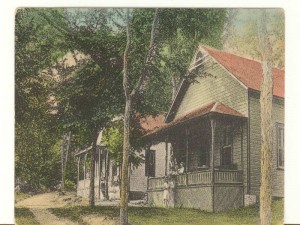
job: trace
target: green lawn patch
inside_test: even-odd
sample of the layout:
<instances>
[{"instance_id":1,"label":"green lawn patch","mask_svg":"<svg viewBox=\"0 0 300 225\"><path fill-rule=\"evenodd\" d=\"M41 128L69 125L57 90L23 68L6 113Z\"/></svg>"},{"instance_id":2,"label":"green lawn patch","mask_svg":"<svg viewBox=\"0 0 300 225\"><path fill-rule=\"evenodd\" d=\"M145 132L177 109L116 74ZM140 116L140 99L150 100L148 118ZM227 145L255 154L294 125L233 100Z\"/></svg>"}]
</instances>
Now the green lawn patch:
<instances>
[{"instance_id":1,"label":"green lawn patch","mask_svg":"<svg viewBox=\"0 0 300 225\"><path fill-rule=\"evenodd\" d=\"M200 224L209 225L249 225L258 224L258 205L255 205L238 209L234 209L219 213L212 213L203 211L196 209L184 209L174 208L172 209L148 207L129 207L129 220L130 224L135 225L202 225ZM119 213L119 209L116 207L110 207L98 206L92 209L90 207L80 207L58 208L51 209L52 213L59 217L67 218L80 223L85 224L82 219L83 216L94 215L98 215L112 217L118 217ZM276 225L283 224L283 200L273 201L272 210L272 215L273 219L272 224Z\"/></svg>"},{"instance_id":2,"label":"green lawn patch","mask_svg":"<svg viewBox=\"0 0 300 225\"><path fill-rule=\"evenodd\" d=\"M33 213L27 208L15 208L15 219L17 224L20 225L39 225L39 224L35 219L35 217Z\"/></svg>"},{"instance_id":3,"label":"green lawn patch","mask_svg":"<svg viewBox=\"0 0 300 225\"><path fill-rule=\"evenodd\" d=\"M118 217L119 213L119 209L117 207L101 206L97 206L93 208L91 208L87 206L74 206L74 207L54 208L49 209L49 211L58 217L63 218L65 218L81 224L87 224L83 221L82 217L90 215L104 215L110 217Z\"/></svg>"},{"instance_id":4,"label":"green lawn patch","mask_svg":"<svg viewBox=\"0 0 300 225\"><path fill-rule=\"evenodd\" d=\"M24 193L18 192L17 194L15 191L15 202L17 202L21 200L25 199L31 196L32 195L26 194L28 193Z\"/></svg>"}]
</instances>

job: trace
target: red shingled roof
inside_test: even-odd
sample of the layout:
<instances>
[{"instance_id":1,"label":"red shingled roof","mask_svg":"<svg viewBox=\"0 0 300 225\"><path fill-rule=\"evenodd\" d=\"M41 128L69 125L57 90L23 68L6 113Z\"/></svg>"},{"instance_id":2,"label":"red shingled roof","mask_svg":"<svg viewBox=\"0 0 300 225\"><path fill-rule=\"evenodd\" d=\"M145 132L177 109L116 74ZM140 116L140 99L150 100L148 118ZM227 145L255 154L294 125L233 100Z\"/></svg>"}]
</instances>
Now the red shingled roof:
<instances>
[{"instance_id":1,"label":"red shingled roof","mask_svg":"<svg viewBox=\"0 0 300 225\"><path fill-rule=\"evenodd\" d=\"M164 126L164 118L165 118L163 114L160 114L156 116L155 117L151 116L144 117L140 119L140 124L143 129L147 132L149 132L162 126L163 124Z\"/></svg>"},{"instance_id":2,"label":"red shingled roof","mask_svg":"<svg viewBox=\"0 0 300 225\"><path fill-rule=\"evenodd\" d=\"M252 89L260 91L260 88L262 77L261 75L262 73L261 63L257 61L245 58L235 55L218 50L210 48L206 46L200 46L210 55L218 62L222 65L233 75L246 86ZM275 68L273 68L274 87L273 91L273 95L284 98L284 79L285 71Z\"/></svg>"},{"instance_id":3,"label":"red shingled roof","mask_svg":"<svg viewBox=\"0 0 300 225\"><path fill-rule=\"evenodd\" d=\"M205 115L209 113L218 113L232 116L241 117L245 117L244 115L235 110L230 107L219 102L211 102L198 108L176 119L169 123L165 123L164 124L162 115L161 114L158 121L158 119L154 122L152 123L156 125L156 129L148 130L151 131L147 133L147 135L152 134L157 132L174 126L188 121L194 118L196 118ZM153 127L155 126L150 126Z\"/></svg>"}]
</instances>

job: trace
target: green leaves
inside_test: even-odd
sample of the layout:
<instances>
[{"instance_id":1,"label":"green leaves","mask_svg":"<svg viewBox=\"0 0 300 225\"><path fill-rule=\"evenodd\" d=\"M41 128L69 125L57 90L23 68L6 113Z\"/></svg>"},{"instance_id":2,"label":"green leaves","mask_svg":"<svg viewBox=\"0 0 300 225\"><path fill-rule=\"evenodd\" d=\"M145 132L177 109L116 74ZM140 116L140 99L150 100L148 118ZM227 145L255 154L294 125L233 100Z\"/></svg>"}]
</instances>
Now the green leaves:
<instances>
[{"instance_id":1,"label":"green leaves","mask_svg":"<svg viewBox=\"0 0 300 225\"><path fill-rule=\"evenodd\" d=\"M102 139L103 143L109 151L111 156L115 163L122 164L123 138L124 140L123 127L123 118L109 123L104 129L102 135ZM140 116L134 115L131 121L130 139L131 147L129 159L133 166L138 167L143 160L143 158L138 154L144 146L146 144L142 140L142 136L144 133L143 129L140 126Z\"/></svg>"}]
</instances>

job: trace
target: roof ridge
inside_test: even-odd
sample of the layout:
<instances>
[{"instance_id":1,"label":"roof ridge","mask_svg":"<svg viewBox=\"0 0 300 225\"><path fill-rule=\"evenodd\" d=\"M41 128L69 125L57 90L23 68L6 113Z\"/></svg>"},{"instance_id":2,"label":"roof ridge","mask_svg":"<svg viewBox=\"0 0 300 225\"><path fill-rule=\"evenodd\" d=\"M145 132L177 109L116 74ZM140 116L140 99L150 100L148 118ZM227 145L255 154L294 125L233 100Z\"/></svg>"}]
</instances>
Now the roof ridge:
<instances>
[{"instance_id":1,"label":"roof ridge","mask_svg":"<svg viewBox=\"0 0 300 225\"><path fill-rule=\"evenodd\" d=\"M210 50L217 51L222 53L231 55L237 57L251 61L261 64L262 64L262 61L261 61L257 59L251 59L248 57L243 56L233 53L223 50L217 49L213 47L207 45L201 44L200 43L200 47L202 47L206 48ZM276 69L281 71L285 71L285 69L281 69L277 67L273 66L272 69Z\"/></svg>"}]
</instances>

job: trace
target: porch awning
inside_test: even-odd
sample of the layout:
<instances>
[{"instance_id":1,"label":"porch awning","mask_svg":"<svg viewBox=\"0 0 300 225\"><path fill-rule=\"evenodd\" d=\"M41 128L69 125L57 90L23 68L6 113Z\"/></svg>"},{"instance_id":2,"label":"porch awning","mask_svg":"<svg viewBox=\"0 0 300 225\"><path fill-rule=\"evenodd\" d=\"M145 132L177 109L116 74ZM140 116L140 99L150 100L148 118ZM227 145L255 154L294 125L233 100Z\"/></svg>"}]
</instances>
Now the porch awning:
<instances>
[{"instance_id":1,"label":"porch awning","mask_svg":"<svg viewBox=\"0 0 300 225\"><path fill-rule=\"evenodd\" d=\"M197 118L210 114L214 113L215 114L220 114L237 117L241 118L245 118L245 116L239 112L224 104L219 102L214 101L200 107L184 115L177 118L171 122L169 123L162 123L161 126L147 133L144 137L147 137L160 132L167 130L176 126L182 124L186 123L193 119Z\"/></svg>"}]
</instances>

